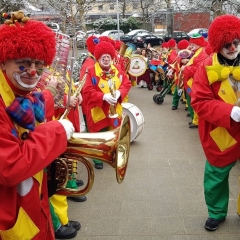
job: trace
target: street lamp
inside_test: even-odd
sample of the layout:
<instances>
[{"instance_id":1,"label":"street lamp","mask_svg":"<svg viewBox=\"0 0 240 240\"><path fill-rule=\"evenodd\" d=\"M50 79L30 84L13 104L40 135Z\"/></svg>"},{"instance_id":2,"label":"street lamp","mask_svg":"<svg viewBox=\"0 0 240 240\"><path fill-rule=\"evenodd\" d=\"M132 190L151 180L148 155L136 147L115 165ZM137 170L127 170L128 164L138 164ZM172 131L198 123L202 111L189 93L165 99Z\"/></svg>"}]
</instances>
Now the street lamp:
<instances>
[{"instance_id":1,"label":"street lamp","mask_svg":"<svg viewBox=\"0 0 240 240\"><path fill-rule=\"evenodd\" d=\"M120 33L119 22L119 13L118 4L118 0L116 0L116 4L117 16L117 24L118 36L118 40L120 40L120 34L119 31Z\"/></svg>"}]
</instances>

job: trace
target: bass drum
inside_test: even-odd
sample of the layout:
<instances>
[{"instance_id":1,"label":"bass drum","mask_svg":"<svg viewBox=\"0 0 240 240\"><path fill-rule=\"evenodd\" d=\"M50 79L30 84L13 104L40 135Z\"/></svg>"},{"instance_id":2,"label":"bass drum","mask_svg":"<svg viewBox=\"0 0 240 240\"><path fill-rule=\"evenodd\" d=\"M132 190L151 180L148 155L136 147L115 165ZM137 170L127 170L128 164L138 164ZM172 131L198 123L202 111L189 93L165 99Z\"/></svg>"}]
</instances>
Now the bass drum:
<instances>
[{"instance_id":1,"label":"bass drum","mask_svg":"<svg viewBox=\"0 0 240 240\"><path fill-rule=\"evenodd\" d=\"M122 103L123 110L123 114L125 114L129 116L130 120L131 134L130 138L130 142L131 142L138 137L141 133L143 129L145 122L143 115L139 108L133 104L129 103Z\"/></svg>"}]
</instances>

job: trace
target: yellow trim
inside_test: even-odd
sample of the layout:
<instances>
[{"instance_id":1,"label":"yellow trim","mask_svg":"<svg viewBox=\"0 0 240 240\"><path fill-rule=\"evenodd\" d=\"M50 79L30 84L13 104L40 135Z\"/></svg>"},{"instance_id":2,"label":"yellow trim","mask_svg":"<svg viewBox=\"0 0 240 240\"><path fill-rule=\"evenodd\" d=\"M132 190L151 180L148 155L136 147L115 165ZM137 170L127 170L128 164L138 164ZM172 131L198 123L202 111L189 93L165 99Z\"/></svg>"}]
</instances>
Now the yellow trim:
<instances>
[{"instance_id":1,"label":"yellow trim","mask_svg":"<svg viewBox=\"0 0 240 240\"><path fill-rule=\"evenodd\" d=\"M12 228L4 231L2 230L0 231L0 235L2 239L3 240L29 240L34 238L40 231L38 228L30 218L27 213L26 213L22 207L20 207L16 223L15 224Z\"/></svg>"},{"instance_id":2,"label":"yellow trim","mask_svg":"<svg viewBox=\"0 0 240 240\"><path fill-rule=\"evenodd\" d=\"M2 71L0 71L0 95L1 95L4 102L6 106L6 107L10 106L13 101L15 98L15 96L12 90L7 82L4 75ZM34 175L34 177L39 183L39 195L41 192L41 188L43 173L43 171L40 171L40 172ZM28 130L21 127L16 124L15 123L15 126L18 130L20 137L23 132L28 132Z\"/></svg>"},{"instance_id":3,"label":"yellow trim","mask_svg":"<svg viewBox=\"0 0 240 240\"><path fill-rule=\"evenodd\" d=\"M228 149L236 144L237 142L228 132L225 128L221 127L218 127L216 128L210 132L210 134L213 140L222 152Z\"/></svg>"},{"instance_id":4,"label":"yellow trim","mask_svg":"<svg viewBox=\"0 0 240 240\"><path fill-rule=\"evenodd\" d=\"M201 46L190 59L189 62L185 65L188 66L189 66L193 64L193 60L199 55L203 48Z\"/></svg>"}]
</instances>

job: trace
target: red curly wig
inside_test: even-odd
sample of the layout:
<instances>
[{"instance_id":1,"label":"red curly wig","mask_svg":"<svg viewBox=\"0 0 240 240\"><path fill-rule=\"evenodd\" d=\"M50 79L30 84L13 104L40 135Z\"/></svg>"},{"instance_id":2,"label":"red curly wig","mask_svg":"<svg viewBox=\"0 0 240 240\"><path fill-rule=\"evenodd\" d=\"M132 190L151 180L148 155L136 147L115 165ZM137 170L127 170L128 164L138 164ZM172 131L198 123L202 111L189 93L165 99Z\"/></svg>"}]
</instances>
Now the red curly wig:
<instances>
[{"instance_id":1,"label":"red curly wig","mask_svg":"<svg viewBox=\"0 0 240 240\"><path fill-rule=\"evenodd\" d=\"M86 41L87 48L89 52L90 52L93 56L94 52L96 46L100 41L101 40L97 37L92 35L93 36L89 36Z\"/></svg>"},{"instance_id":2,"label":"red curly wig","mask_svg":"<svg viewBox=\"0 0 240 240\"><path fill-rule=\"evenodd\" d=\"M240 39L240 19L237 17L233 15L223 15L214 19L209 28L208 35L208 40L212 48L213 52L220 52L224 45L225 44L231 42L235 39Z\"/></svg>"},{"instance_id":3,"label":"red curly wig","mask_svg":"<svg viewBox=\"0 0 240 240\"><path fill-rule=\"evenodd\" d=\"M0 27L0 62L4 62L8 59L14 59L29 58L41 60L45 60L44 61L46 65L51 65L56 53L56 41L55 34L52 29L48 27L42 22L33 20L30 20L24 24L17 22L11 25L3 24Z\"/></svg>"},{"instance_id":4,"label":"red curly wig","mask_svg":"<svg viewBox=\"0 0 240 240\"><path fill-rule=\"evenodd\" d=\"M96 45L94 53L95 58L98 60L99 60L102 55L105 54L109 54L113 60L116 56L116 52L115 49L111 43L109 42L101 41L100 43Z\"/></svg>"}]
</instances>

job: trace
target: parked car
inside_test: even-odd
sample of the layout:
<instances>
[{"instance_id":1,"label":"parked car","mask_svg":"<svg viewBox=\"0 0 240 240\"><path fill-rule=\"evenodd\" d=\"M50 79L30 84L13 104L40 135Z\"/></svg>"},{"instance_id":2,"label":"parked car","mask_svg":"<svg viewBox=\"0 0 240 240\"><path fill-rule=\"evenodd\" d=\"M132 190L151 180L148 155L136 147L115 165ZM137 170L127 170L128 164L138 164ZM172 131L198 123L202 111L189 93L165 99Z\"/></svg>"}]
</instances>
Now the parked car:
<instances>
[{"instance_id":1,"label":"parked car","mask_svg":"<svg viewBox=\"0 0 240 240\"><path fill-rule=\"evenodd\" d=\"M136 35L145 33L150 34L152 33L148 31L143 29L136 29L134 30L133 30L126 34L121 37L120 38L121 41L125 43L130 42L128 43L133 43L133 39Z\"/></svg>"},{"instance_id":2,"label":"parked car","mask_svg":"<svg viewBox=\"0 0 240 240\"><path fill-rule=\"evenodd\" d=\"M121 30L120 29L118 33L118 30L108 30L104 32L100 35L103 36L107 36L115 40L119 38L117 37L120 37L124 35L124 32Z\"/></svg>"},{"instance_id":3,"label":"parked car","mask_svg":"<svg viewBox=\"0 0 240 240\"><path fill-rule=\"evenodd\" d=\"M208 29L204 28L199 28L191 30L188 34L191 38L193 34L198 33L200 34L205 38L209 37L208 36Z\"/></svg>"},{"instance_id":4,"label":"parked car","mask_svg":"<svg viewBox=\"0 0 240 240\"><path fill-rule=\"evenodd\" d=\"M161 45L163 42L163 38L159 37L155 35L146 33L143 33L138 35L133 38L133 43L136 47L140 47L141 48L143 47L146 48L150 42L151 46Z\"/></svg>"},{"instance_id":5,"label":"parked car","mask_svg":"<svg viewBox=\"0 0 240 240\"><path fill-rule=\"evenodd\" d=\"M163 40L166 42L171 39L173 38L177 43L182 40L185 39L189 41L190 40L190 36L188 36L188 34L182 31L174 31L173 34L173 36L172 36L168 33L163 36Z\"/></svg>"},{"instance_id":6,"label":"parked car","mask_svg":"<svg viewBox=\"0 0 240 240\"><path fill-rule=\"evenodd\" d=\"M56 32L60 32L60 29L59 24L53 22L49 22L45 24L52 29L52 30Z\"/></svg>"}]
</instances>

